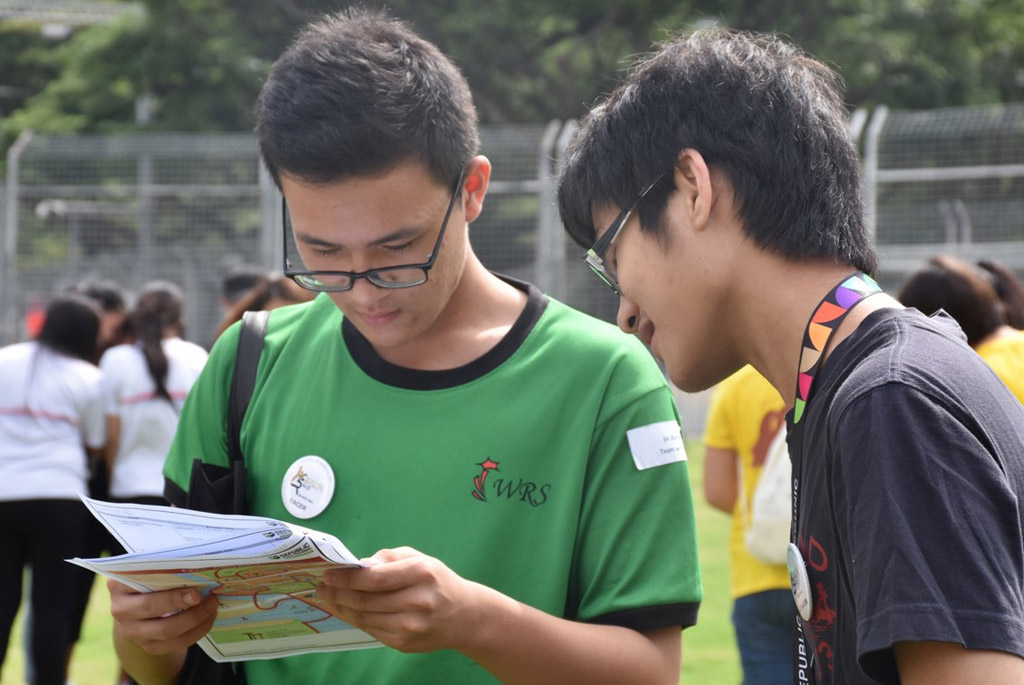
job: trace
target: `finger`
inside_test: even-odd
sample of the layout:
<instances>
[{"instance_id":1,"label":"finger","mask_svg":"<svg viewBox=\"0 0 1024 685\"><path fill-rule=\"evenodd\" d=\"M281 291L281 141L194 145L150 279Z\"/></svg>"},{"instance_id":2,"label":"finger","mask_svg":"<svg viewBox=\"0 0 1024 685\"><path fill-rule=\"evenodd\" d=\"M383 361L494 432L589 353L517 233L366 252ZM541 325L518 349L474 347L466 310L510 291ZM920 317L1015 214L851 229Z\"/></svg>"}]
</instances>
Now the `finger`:
<instances>
[{"instance_id":1,"label":"finger","mask_svg":"<svg viewBox=\"0 0 1024 685\"><path fill-rule=\"evenodd\" d=\"M318 589L317 598L320 605L342 621L369 634L383 644L403 652L431 651L437 649L436 628L428 612L413 610L388 611L383 609L396 606L404 607L416 604L401 597L402 593L357 593L321 585ZM352 608L351 604L362 604L361 600L353 598L360 596L368 602L363 609Z\"/></svg>"},{"instance_id":2,"label":"finger","mask_svg":"<svg viewBox=\"0 0 1024 685\"><path fill-rule=\"evenodd\" d=\"M383 549L378 551L372 556L359 560L371 567L377 566L381 564L394 562L403 559L415 557L420 557L425 555L410 547L402 547L393 549ZM338 577L344 577L344 572L348 569L332 569L327 572Z\"/></svg>"},{"instance_id":3,"label":"finger","mask_svg":"<svg viewBox=\"0 0 1024 685\"><path fill-rule=\"evenodd\" d=\"M106 578L106 585L111 596L125 594L137 594L137 591L126 585L112 578Z\"/></svg>"},{"instance_id":4,"label":"finger","mask_svg":"<svg viewBox=\"0 0 1024 685\"><path fill-rule=\"evenodd\" d=\"M415 588L407 588L392 592L368 592L324 586L322 593L319 587L316 596L340 609L365 613L391 613L408 611L431 612L435 607L431 599L434 595Z\"/></svg>"},{"instance_id":5,"label":"finger","mask_svg":"<svg viewBox=\"0 0 1024 685\"><path fill-rule=\"evenodd\" d=\"M200 605L191 609L165 618L151 619L140 624L140 635L134 640L147 652L155 655L175 652L186 648L196 643L210 631L216 619L219 604L215 597L206 597Z\"/></svg>"},{"instance_id":6,"label":"finger","mask_svg":"<svg viewBox=\"0 0 1024 685\"><path fill-rule=\"evenodd\" d=\"M111 593L111 607L114 617L128 620L154 618L179 612L201 604L203 597L196 588L185 588L149 593L138 592L126 585L110 580L107 585Z\"/></svg>"},{"instance_id":7,"label":"finger","mask_svg":"<svg viewBox=\"0 0 1024 685\"><path fill-rule=\"evenodd\" d=\"M376 593L363 593L342 590L321 584L316 590L316 602L323 609L353 626L361 629L365 626L371 625L375 622L366 618L376 612L365 597ZM364 598L359 598L361 594Z\"/></svg>"},{"instance_id":8,"label":"finger","mask_svg":"<svg viewBox=\"0 0 1024 685\"><path fill-rule=\"evenodd\" d=\"M184 648L190 647L207 635L213 626L217 615L215 610L208 618L193 629L182 635L179 639L172 641L172 651L177 651Z\"/></svg>"},{"instance_id":9,"label":"finger","mask_svg":"<svg viewBox=\"0 0 1024 685\"><path fill-rule=\"evenodd\" d=\"M385 563L397 561L408 558L427 556L412 547L404 546L402 547L378 550L370 559L376 560L380 563Z\"/></svg>"},{"instance_id":10,"label":"finger","mask_svg":"<svg viewBox=\"0 0 1024 685\"><path fill-rule=\"evenodd\" d=\"M117 633L151 654L164 654L181 649L193 644L210 630L216 618L219 605L218 599L214 596L210 596L194 607L168 616L142 619L115 617L115 629Z\"/></svg>"},{"instance_id":11,"label":"finger","mask_svg":"<svg viewBox=\"0 0 1024 685\"><path fill-rule=\"evenodd\" d=\"M349 625L372 634L383 629L384 627L395 623L391 615L382 612L362 611L343 605L336 605L331 608L332 614Z\"/></svg>"},{"instance_id":12,"label":"finger","mask_svg":"<svg viewBox=\"0 0 1024 685\"><path fill-rule=\"evenodd\" d=\"M385 645L404 652L412 652L431 651L437 648L436 641L433 637L434 627L426 616L417 613L399 612L392 613L382 612L363 612L342 608L340 619L369 634Z\"/></svg>"},{"instance_id":13,"label":"finger","mask_svg":"<svg viewBox=\"0 0 1024 685\"><path fill-rule=\"evenodd\" d=\"M428 583L435 583L444 566L435 559L418 554L414 556L403 556L368 568L354 569L329 569L322 578L325 583L337 588L373 592L394 592L413 585Z\"/></svg>"}]
</instances>

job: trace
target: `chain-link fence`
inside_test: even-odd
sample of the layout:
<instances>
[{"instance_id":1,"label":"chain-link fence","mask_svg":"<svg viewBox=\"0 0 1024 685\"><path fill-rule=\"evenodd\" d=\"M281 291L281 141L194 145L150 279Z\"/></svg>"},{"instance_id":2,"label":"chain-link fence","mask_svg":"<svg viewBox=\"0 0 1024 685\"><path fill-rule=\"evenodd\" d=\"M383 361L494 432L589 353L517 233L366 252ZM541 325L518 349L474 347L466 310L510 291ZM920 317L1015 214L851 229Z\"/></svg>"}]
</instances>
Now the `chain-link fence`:
<instances>
[{"instance_id":1,"label":"chain-link fence","mask_svg":"<svg viewBox=\"0 0 1024 685\"><path fill-rule=\"evenodd\" d=\"M883 285L894 291L909 272L921 267L926 259L938 253L953 254L972 262L984 258L997 260L1024 274L1024 103L954 108L919 111L892 111L880 106L873 113L864 138L864 166L868 214L879 250Z\"/></svg>"},{"instance_id":2,"label":"chain-link fence","mask_svg":"<svg viewBox=\"0 0 1024 685\"><path fill-rule=\"evenodd\" d=\"M281 267L280 195L259 164L255 141L249 134L188 135L44 136L24 134L8 152L8 177L0 216L4 217L0 345L25 338L24 316L54 294L90 275L116 280L130 293L151 279L171 280L185 291L187 337L208 346L223 316L219 298L222 278L238 263L256 264L269 270ZM994 259L1024 273L1024 103L918 112L858 111L851 117L851 132L863 145L867 213L879 247L882 285L894 292L909 272L940 251L972 260ZM482 128L482 152L493 162L493 176L483 215L470 228L473 247L487 268L536 283L555 297L606 320L613 320L617 304L609 291L586 270L580 248L565 239L554 205L554 168L575 127L555 121L545 125ZM700 437L708 394L678 396L686 434Z\"/></svg>"},{"instance_id":3,"label":"chain-link fence","mask_svg":"<svg viewBox=\"0 0 1024 685\"><path fill-rule=\"evenodd\" d=\"M112 278L130 292L153 279L169 280L184 288L187 337L209 346L223 314L219 298L222 278L238 264L256 264L269 270L281 268L280 195L259 164L255 140L248 134L220 135L46 136L26 134L9 150L5 209L1 344L25 338L24 316L54 294L88 277ZM557 297L566 297L565 241L553 205L553 166L562 127L559 121L545 125L484 128L481 132L482 150L495 167L484 213L471 229L471 241L482 260L490 269L532 281ZM599 292L599 285L583 279L583 285Z\"/></svg>"},{"instance_id":4,"label":"chain-link fence","mask_svg":"<svg viewBox=\"0 0 1024 685\"><path fill-rule=\"evenodd\" d=\"M6 243L12 248L4 262L4 337L6 342L24 335L18 324L27 310L86 277L110 278L132 292L145 282L158 279L171 281L183 287L187 336L207 345L219 319L218 298L221 276L236 262L265 263L265 237L261 230L260 176L253 137L242 134L207 137L188 135L21 137L8 156Z\"/></svg>"}]
</instances>

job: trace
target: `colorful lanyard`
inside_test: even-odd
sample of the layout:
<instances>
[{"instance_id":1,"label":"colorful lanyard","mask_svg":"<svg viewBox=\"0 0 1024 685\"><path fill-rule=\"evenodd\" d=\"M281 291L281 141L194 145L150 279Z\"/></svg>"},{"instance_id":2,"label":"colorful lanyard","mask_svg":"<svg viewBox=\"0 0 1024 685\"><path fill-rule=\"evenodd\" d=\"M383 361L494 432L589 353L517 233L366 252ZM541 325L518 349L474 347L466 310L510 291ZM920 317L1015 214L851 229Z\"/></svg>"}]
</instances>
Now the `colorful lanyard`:
<instances>
[{"instance_id":1,"label":"colorful lanyard","mask_svg":"<svg viewBox=\"0 0 1024 685\"><path fill-rule=\"evenodd\" d=\"M869 276L863 273L856 273L838 284L824 297L812 314L805 330L799 364L794 412L794 423L798 423L801 419L807 403L813 381L823 361L823 354L833 334L850 310L862 300L881 291L880 286Z\"/></svg>"}]
</instances>

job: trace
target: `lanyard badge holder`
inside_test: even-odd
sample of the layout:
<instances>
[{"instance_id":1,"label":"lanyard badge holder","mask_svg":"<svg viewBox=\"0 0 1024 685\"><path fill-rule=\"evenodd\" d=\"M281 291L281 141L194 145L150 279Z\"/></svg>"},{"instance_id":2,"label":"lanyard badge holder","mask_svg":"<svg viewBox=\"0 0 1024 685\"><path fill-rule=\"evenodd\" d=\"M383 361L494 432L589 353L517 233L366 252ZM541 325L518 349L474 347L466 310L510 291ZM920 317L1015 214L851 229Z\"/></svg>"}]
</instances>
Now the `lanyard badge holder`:
<instances>
[{"instance_id":1,"label":"lanyard badge holder","mask_svg":"<svg viewBox=\"0 0 1024 685\"><path fill-rule=\"evenodd\" d=\"M843 280L825 295L812 314L805 329L798 368L793 421L797 425L804 416L814 379L821 367L825 353L832 336L851 309L864 299L881 291L877 283L864 273L856 273ZM787 563L793 596L800 616L805 621L810 621L813 614L813 599L805 562L797 545L791 541L787 550ZM794 502L794 518L798 509L798 503ZM796 525L795 519L792 528L795 535ZM802 436L799 450L802 454Z\"/></svg>"}]
</instances>

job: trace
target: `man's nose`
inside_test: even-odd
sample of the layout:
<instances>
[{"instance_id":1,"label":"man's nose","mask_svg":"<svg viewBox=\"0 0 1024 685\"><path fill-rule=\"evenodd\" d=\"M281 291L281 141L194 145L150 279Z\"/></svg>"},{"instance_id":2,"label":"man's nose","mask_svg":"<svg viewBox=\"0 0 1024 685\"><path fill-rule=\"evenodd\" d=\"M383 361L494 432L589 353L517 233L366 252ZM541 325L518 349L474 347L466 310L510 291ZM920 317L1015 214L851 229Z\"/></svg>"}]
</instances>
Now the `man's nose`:
<instances>
[{"instance_id":1,"label":"man's nose","mask_svg":"<svg viewBox=\"0 0 1024 685\"><path fill-rule=\"evenodd\" d=\"M378 300L386 294L385 290L375 285L367 278L363 277L355 280L351 289L346 294L348 300L361 305L371 304Z\"/></svg>"},{"instance_id":2,"label":"man's nose","mask_svg":"<svg viewBox=\"0 0 1024 685\"><path fill-rule=\"evenodd\" d=\"M621 330L628 334L635 334L637 330L637 326L639 319L639 308L630 300L624 296L620 296L619 305L616 320L617 324Z\"/></svg>"}]
</instances>

